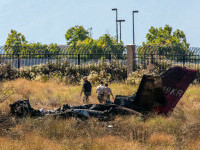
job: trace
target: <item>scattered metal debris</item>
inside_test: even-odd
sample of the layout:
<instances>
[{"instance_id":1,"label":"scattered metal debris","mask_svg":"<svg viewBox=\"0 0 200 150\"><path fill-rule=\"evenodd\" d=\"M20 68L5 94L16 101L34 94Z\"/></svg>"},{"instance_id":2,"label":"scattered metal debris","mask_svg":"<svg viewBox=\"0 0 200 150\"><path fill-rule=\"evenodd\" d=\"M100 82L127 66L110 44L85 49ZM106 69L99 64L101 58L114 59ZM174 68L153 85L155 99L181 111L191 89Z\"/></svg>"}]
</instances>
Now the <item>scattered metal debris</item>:
<instances>
[{"instance_id":1,"label":"scattered metal debris","mask_svg":"<svg viewBox=\"0 0 200 150\"><path fill-rule=\"evenodd\" d=\"M100 120L112 120L113 118L113 116L120 115L130 115L143 116L140 113L128 108L123 107L118 105L112 104L90 104L86 105L72 106L66 105L66 104L59 108L54 111L49 111L51 110L44 111L44 109L36 110L31 107L29 100L20 100L10 105L11 113L13 115L17 117L28 117L26 116L34 117L49 116L53 116L57 118L68 118L73 117L78 118L83 120L87 119L91 117L97 118Z\"/></svg>"}]
</instances>

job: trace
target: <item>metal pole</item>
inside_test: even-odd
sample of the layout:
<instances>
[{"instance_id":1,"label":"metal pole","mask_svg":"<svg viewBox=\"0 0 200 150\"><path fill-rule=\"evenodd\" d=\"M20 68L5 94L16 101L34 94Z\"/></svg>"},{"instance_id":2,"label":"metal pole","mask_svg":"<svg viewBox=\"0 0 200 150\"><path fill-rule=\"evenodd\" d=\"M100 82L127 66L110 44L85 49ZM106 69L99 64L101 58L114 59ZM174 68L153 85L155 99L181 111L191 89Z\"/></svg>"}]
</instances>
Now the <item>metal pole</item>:
<instances>
[{"instance_id":1,"label":"metal pole","mask_svg":"<svg viewBox=\"0 0 200 150\"><path fill-rule=\"evenodd\" d=\"M117 8L113 8L112 11L116 11L116 32L117 44L118 42L118 25L117 21L118 19L118 15Z\"/></svg>"},{"instance_id":2,"label":"metal pole","mask_svg":"<svg viewBox=\"0 0 200 150\"><path fill-rule=\"evenodd\" d=\"M119 22L120 24L120 43L121 41L121 21Z\"/></svg>"},{"instance_id":3,"label":"metal pole","mask_svg":"<svg viewBox=\"0 0 200 150\"><path fill-rule=\"evenodd\" d=\"M135 44L134 33L134 12L133 15L133 44Z\"/></svg>"},{"instance_id":4,"label":"metal pole","mask_svg":"<svg viewBox=\"0 0 200 150\"><path fill-rule=\"evenodd\" d=\"M117 22L118 18L118 14L116 9L116 29L117 41L118 44L118 24Z\"/></svg>"},{"instance_id":5,"label":"metal pole","mask_svg":"<svg viewBox=\"0 0 200 150\"><path fill-rule=\"evenodd\" d=\"M133 44L135 44L135 40L134 33L135 35L134 30L134 13L138 13L140 11L133 11Z\"/></svg>"},{"instance_id":6,"label":"metal pole","mask_svg":"<svg viewBox=\"0 0 200 150\"><path fill-rule=\"evenodd\" d=\"M118 20L116 21L120 23L120 43L121 41L121 22L125 22L125 20Z\"/></svg>"}]
</instances>

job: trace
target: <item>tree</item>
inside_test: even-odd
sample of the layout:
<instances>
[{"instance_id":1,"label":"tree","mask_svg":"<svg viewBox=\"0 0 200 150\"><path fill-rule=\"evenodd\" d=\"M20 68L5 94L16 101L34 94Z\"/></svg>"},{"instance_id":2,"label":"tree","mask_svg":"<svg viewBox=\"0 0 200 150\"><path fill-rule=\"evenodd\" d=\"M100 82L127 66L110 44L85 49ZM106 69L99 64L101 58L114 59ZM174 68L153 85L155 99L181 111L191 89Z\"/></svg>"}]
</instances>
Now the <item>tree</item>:
<instances>
[{"instance_id":1,"label":"tree","mask_svg":"<svg viewBox=\"0 0 200 150\"><path fill-rule=\"evenodd\" d=\"M20 33L17 33L17 31L11 29L11 33L7 35L9 36L8 37L4 46L4 48L7 54L22 54L20 55L24 57L29 55L26 54L38 54L33 56L38 57L44 57L42 56L46 55L50 53L53 54L61 52L60 51L60 49L57 44L54 44L52 43L48 45L39 43L40 42L34 43L29 43L26 40L24 35Z\"/></svg>"},{"instance_id":2,"label":"tree","mask_svg":"<svg viewBox=\"0 0 200 150\"><path fill-rule=\"evenodd\" d=\"M37 54L37 55L41 53L47 53L48 51L48 46L44 44L42 44L38 42L36 43L27 43L23 50L22 52L21 50L21 54Z\"/></svg>"},{"instance_id":3,"label":"tree","mask_svg":"<svg viewBox=\"0 0 200 150\"><path fill-rule=\"evenodd\" d=\"M78 54L102 54L107 53L105 54L111 53L115 53L120 54L122 55L125 48L123 44L124 43L116 43L116 39L112 37L108 34L106 34L100 37L96 40L91 38L87 38L84 40L80 40L76 41L75 45L70 46L70 48L68 50L69 53ZM92 57L101 57L101 55L98 56L96 55Z\"/></svg>"},{"instance_id":4,"label":"tree","mask_svg":"<svg viewBox=\"0 0 200 150\"><path fill-rule=\"evenodd\" d=\"M168 53L172 54L173 53L180 54L184 54L189 52L189 43L187 43L185 34L184 33L184 32L178 29L176 31L172 32L172 27L168 26L170 25L165 25L164 29L163 27L157 28L152 27L149 29L149 33L147 33L146 38L146 42L143 42L142 46L139 49L138 47L138 52L139 54L148 53L158 53L162 54L164 53Z\"/></svg>"},{"instance_id":5,"label":"tree","mask_svg":"<svg viewBox=\"0 0 200 150\"><path fill-rule=\"evenodd\" d=\"M85 27L82 26L77 26L73 27L70 27L72 28L68 29L65 35L66 40L68 41L67 44L68 45L76 45L77 41L82 41L88 38L89 38L89 31L83 28Z\"/></svg>"},{"instance_id":6,"label":"tree","mask_svg":"<svg viewBox=\"0 0 200 150\"><path fill-rule=\"evenodd\" d=\"M26 46L27 42L24 35L20 33L17 33L17 31L11 29L11 33L7 35L9 36L8 37L4 46L4 48L6 52L6 53L11 54L17 54L21 52L24 48Z\"/></svg>"},{"instance_id":7,"label":"tree","mask_svg":"<svg viewBox=\"0 0 200 150\"><path fill-rule=\"evenodd\" d=\"M48 51L51 53L58 54L61 50L59 46L55 43L55 44L52 43L48 45Z\"/></svg>"},{"instance_id":8,"label":"tree","mask_svg":"<svg viewBox=\"0 0 200 150\"><path fill-rule=\"evenodd\" d=\"M123 42L117 43L116 39L112 37L108 34L104 34L103 36L99 37L99 41L98 39L99 42L102 46L104 53L111 53L122 54L125 49Z\"/></svg>"},{"instance_id":9,"label":"tree","mask_svg":"<svg viewBox=\"0 0 200 150\"><path fill-rule=\"evenodd\" d=\"M59 48L57 44L54 44L52 43L48 45L39 43L39 42L35 43L27 43L25 47L21 53L21 54L25 54L26 57L26 54L35 54L32 56L37 57L51 57L49 56L53 57L52 53L53 54L57 54L61 51L60 46ZM49 55L50 54L52 55Z\"/></svg>"}]
</instances>

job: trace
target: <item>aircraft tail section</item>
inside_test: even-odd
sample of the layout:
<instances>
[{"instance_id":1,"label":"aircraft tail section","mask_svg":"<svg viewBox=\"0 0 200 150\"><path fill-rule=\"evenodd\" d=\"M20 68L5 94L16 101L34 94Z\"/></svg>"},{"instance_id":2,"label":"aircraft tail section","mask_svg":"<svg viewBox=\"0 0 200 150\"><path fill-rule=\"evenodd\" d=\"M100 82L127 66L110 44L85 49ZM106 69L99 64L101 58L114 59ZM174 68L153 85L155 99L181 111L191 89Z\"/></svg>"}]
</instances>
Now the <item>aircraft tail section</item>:
<instances>
[{"instance_id":1,"label":"aircraft tail section","mask_svg":"<svg viewBox=\"0 0 200 150\"><path fill-rule=\"evenodd\" d=\"M161 75L163 88L163 92L165 96L166 100L166 104L165 106L156 108L159 113L163 114L167 114L173 110L178 102L181 98L190 84L194 79L197 72L196 70L188 69L185 67L177 67L179 66L171 68Z\"/></svg>"}]
</instances>

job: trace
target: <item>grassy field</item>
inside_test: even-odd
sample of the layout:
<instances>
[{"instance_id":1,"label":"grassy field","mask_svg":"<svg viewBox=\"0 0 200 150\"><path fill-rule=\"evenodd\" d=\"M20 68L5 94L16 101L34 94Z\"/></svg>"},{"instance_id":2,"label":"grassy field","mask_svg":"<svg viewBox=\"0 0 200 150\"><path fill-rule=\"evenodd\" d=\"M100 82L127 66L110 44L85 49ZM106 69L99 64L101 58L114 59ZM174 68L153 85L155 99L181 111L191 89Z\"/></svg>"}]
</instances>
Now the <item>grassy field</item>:
<instances>
[{"instance_id":1,"label":"grassy field","mask_svg":"<svg viewBox=\"0 0 200 150\"><path fill-rule=\"evenodd\" d=\"M31 106L36 109L44 108L45 110L57 108L63 104L77 105L82 104L82 98L80 97L81 85L77 86L67 85L52 80L47 82L31 81L23 79L16 79L18 80L4 82L0 86L0 149L5 150L64 150L85 149L89 150L114 149L124 150L147 149L200 149L200 85L191 85L186 92L178 104L173 113L169 117L153 116L144 122L139 118L133 116L121 117L117 117L114 121L104 122L100 122L95 119L91 119L86 122L78 122L74 119L64 120L56 120L48 117L33 119L34 118L15 119L9 116L9 104L10 104L20 99L30 99ZM132 95L137 89L137 87L124 84L115 84L110 85L114 95ZM92 96L90 98L90 103L98 103L95 92L96 86L93 86ZM113 127L109 129L108 125L112 125Z\"/></svg>"}]
</instances>

